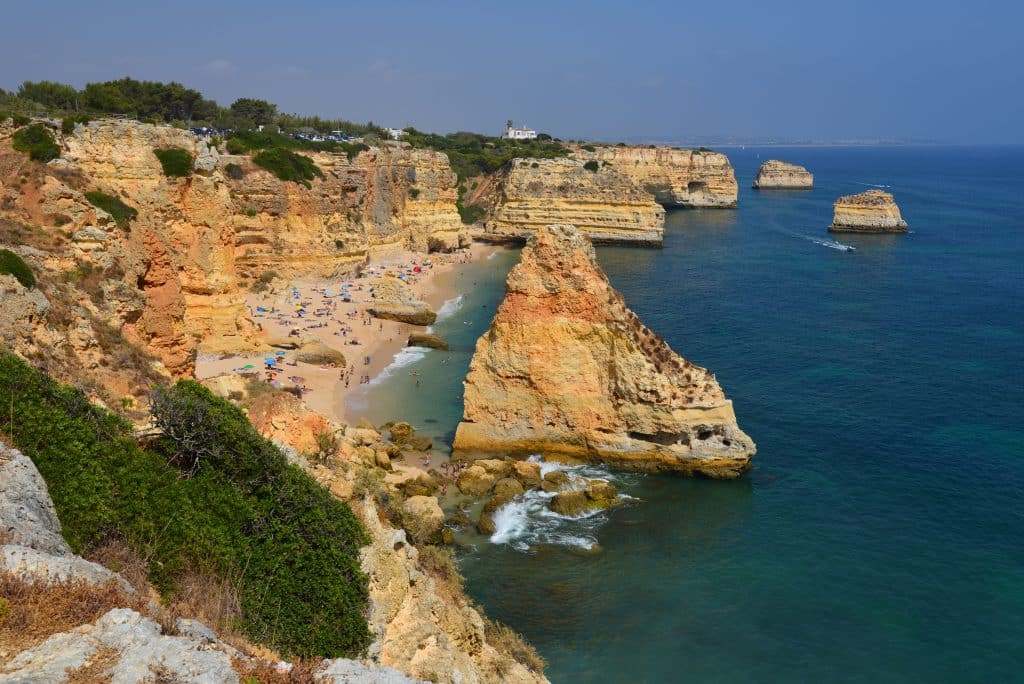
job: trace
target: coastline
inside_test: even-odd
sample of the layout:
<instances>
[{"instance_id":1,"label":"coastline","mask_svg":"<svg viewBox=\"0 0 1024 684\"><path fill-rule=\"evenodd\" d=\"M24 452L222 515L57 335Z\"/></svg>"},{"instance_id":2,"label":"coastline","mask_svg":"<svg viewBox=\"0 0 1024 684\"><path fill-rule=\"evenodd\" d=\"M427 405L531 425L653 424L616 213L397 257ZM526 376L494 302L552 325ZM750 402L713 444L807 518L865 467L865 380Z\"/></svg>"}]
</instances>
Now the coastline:
<instances>
[{"instance_id":1,"label":"coastline","mask_svg":"<svg viewBox=\"0 0 1024 684\"><path fill-rule=\"evenodd\" d=\"M261 332L259 341L269 346L261 353L223 356L203 355L196 359L195 378L201 382L217 376L239 374L243 371L266 377L264 359L281 355L275 387L304 386L303 400L310 409L343 424L353 424L362 417L350 408L350 398L392 370L412 331L427 331L429 327L367 317L366 311L373 300L366 286L366 277L297 279L262 293L246 293L246 303ZM437 311L448 301L464 294L464 284L456 277L461 267L483 260L508 247L474 242L469 248L450 254L426 254L404 251L388 259L368 264L363 271L368 275L411 271L413 264L421 266L421 273L408 275L407 281L415 294ZM296 341L314 337L345 356L346 363L343 369L294 361L295 350L275 349L269 345L269 341L286 339ZM342 301L340 296L325 297L322 292L340 293L346 284L352 294L350 303ZM307 303L305 308L313 313L298 316L295 303ZM368 383L359 383L362 376L368 376Z\"/></svg>"}]
</instances>

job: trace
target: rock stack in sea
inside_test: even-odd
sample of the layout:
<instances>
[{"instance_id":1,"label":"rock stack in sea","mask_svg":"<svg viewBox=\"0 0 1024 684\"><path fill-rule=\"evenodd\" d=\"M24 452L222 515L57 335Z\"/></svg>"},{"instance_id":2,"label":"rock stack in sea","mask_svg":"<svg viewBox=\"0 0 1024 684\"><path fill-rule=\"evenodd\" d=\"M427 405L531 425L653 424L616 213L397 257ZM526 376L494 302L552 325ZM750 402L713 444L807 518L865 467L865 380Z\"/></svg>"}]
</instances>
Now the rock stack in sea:
<instances>
[{"instance_id":1,"label":"rock stack in sea","mask_svg":"<svg viewBox=\"0 0 1024 684\"><path fill-rule=\"evenodd\" d=\"M892 194L874 189L859 194L839 197L834 204L834 219L828 230L832 232L899 233L908 232L908 225L902 218Z\"/></svg>"},{"instance_id":2,"label":"rock stack in sea","mask_svg":"<svg viewBox=\"0 0 1024 684\"><path fill-rule=\"evenodd\" d=\"M752 187L756 189L809 189L813 187L813 176L805 167L777 160L768 160L762 164Z\"/></svg>"},{"instance_id":3,"label":"rock stack in sea","mask_svg":"<svg viewBox=\"0 0 1024 684\"><path fill-rule=\"evenodd\" d=\"M681 358L630 311L598 265L592 243L572 225L551 225L538 230L523 251L521 261L508 276L506 295L488 332L478 341L465 386L465 415L457 430L453 448L466 452L555 453L586 460L598 460L633 469L734 478L749 468L756 445L737 425L733 408L712 373Z\"/></svg>"}]
</instances>

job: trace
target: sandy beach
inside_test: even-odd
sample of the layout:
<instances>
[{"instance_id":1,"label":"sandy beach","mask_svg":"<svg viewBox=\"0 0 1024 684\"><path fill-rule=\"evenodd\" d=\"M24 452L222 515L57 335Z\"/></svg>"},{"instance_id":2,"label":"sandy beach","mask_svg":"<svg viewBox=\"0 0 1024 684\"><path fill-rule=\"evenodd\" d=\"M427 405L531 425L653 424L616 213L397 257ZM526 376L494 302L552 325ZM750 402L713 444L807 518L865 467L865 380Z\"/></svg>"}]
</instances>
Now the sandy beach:
<instances>
[{"instance_id":1,"label":"sandy beach","mask_svg":"<svg viewBox=\"0 0 1024 684\"><path fill-rule=\"evenodd\" d=\"M260 293L249 293L246 299L255 323L261 327L261 341L282 340L301 341L314 337L326 345L341 352L347 361L344 367L301 363L294 360L295 351L267 346L263 353L222 357L200 356L196 363L196 376L200 381L223 374L254 373L278 387L304 387L303 399L311 409L342 423L354 423L361 416L351 415L348 406L349 395L379 376L406 344L410 332L427 330L422 326L372 318L367 312L373 300L370 290L372 278L387 274L402 275L418 298L428 302L435 311L446 301L459 295L455 288L458 278L437 278L503 249L497 246L474 243L470 248L451 254L419 254L408 252L387 261L368 264L361 277L292 281Z\"/></svg>"}]
</instances>

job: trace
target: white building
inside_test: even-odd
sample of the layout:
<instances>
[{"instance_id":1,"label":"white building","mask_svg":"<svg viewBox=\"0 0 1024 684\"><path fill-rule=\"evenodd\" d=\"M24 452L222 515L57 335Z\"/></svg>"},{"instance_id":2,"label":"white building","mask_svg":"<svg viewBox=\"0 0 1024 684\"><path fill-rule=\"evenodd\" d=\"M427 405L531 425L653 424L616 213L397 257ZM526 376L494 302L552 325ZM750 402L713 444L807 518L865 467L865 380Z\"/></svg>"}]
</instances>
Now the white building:
<instances>
[{"instance_id":1,"label":"white building","mask_svg":"<svg viewBox=\"0 0 1024 684\"><path fill-rule=\"evenodd\" d=\"M509 139L521 139L528 140L537 138L537 133L535 130L523 127L524 128L518 128L514 127L513 123L510 119L506 124L506 131L502 137Z\"/></svg>"},{"instance_id":2,"label":"white building","mask_svg":"<svg viewBox=\"0 0 1024 684\"><path fill-rule=\"evenodd\" d=\"M385 128L386 131L390 137L394 140L400 140L404 132L404 129L389 128Z\"/></svg>"}]
</instances>

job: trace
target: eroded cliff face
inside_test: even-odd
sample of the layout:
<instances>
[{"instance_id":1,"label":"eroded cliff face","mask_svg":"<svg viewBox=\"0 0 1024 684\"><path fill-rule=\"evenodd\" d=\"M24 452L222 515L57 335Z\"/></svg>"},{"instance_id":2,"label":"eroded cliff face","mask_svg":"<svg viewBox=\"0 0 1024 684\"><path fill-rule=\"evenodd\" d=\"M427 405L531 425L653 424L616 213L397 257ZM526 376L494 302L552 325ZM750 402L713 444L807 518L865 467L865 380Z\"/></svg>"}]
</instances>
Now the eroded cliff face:
<instances>
[{"instance_id":1,"label":"eroded cliff face","mask_svg":"<svg viewBox=\"0 0 1024 684\"><path fill-rule=\"evenodd\" d=\"M196 351L217 352L251 347L254 329L238 289L234 263L233 202L223 175L218 171L218 153L185 131L169 127L145 125L127 121L99 121L80 126L64 140L64 163L90 179L89 185L118 198L139 211L130 228L115 237L131 267L125 269L145 295L146 305L137 321L123 323L127 334L155 352L174 375L190 376ZM193 155L195 172L185 178L166 177L153 149L179 147Z\"/></svg>"},{"instance_id":2,"label":"eroded cliff face","mask_svg":"<svg viewBox=\"0 0 1024 684\"><path fill-rule=\"evenodd\" d=\"M222 165L233 164L239 166L228 183L236 208L233 216L236 256L241 277L248 279L272 270L283 276L328 276L351 273L369 258L407 249L418 251L449 251L468 244L468 235L456 211L456 179L445 155L432 151L388 146L363 152L353 159L338 153L308 153L325 175L313 182L311 189L295 183L281 181L268 172L252 164L248 157L224 157Z\"/></svg>"},{"instance_id":3,"label":"eroded cliff face","mask_svg":"<svg viewBox=\"0 0 1024 684\"><path fill-rule=\"evenodd\" d=\"M657 202L666 207L678 207L733 208L737 206L738 187L733 169L727 155L713 151L636 146L601 146L591 151L582 147L573 148L573 157L586 161L593 160L603 164L607 162L611 169L629 178L654 196Z\"/></svg>"},{"instance_id":4,"label":"eroded cliff face","mask_svg":"<svg viewBox=\"0 0 1024 684\"><path fill-rule=\"evenodd\" d=\"M607 165L600 165L594 170L586 169L582 159L516 159L498 173L487 219L484 224L484 236L492 239L509 238L527 238L540 228L555 223L572 223L596 242L619 242L658 245L662 242L664 226L664 209L654 201L653 197L629 178Z\"/></svg>"},{"instance_id":5,"label":"eroded cliff face","mask_svg":"<svg viewBox=\"0 0 1024 684\"><path fill-rule=\"evenodd\" d=\"M838 198L834 205L834 219L828 230L832 232L897 233L907 233L908 225L902 218L898 207L892 194L873 189L862 193Z\"/></svg>"},{"instance_id":6,"label":"eroded cliff face","mask_svg":"<svg viewBox=\"0 0 1024 684\"><path fill-rule=\"evenodd\" d=\"M193 374L195 355L254 350L257 337L244 300L244 287L261 274L271 270L286 278L351 274L371 258L402 250L451 250L469 242L455 207L455 177L444 154L395 146L370 149L351 159L342 154L310 154L325 175L309 187L281 180L252 164L248 156L223 156L184 130L120 120L102 120L79 126L69 135L51 129L64 154L49 164L38 164L10 148L10 124L0 131L0 246L18 249L39 277L50 312L19 322L17 339L5 334L9 346L26 356L48 357L57 346L68 352L51 371L66 381L79 381L74 368L86 368L116 396L140 384L138 375L119 378L115 369L104 369L112 361L109 328L159 359L152 372L184 377ZM184 148L195 160L187 178L166 177L153 149ZM90 204L84 193L99 190L137 210L134 220L119 226L112 216Z\"/></svg>"},{"instance_id":7,"label":"eroded cliff face","mask_svg":"<svg viewBox=\"0 0 1024 684\"><path fill-rule=\"evenodd\" d=\"M761 166L752 187L756 189L809 189L813 187L813 176L805 167L777 160L767 160Z\"/></svg>"},{"instance_id":8,"label":"eroded cliff face","mask_svg":"<svg viewBox=\"0 0 1024 684\"><path fill-rule=\"evenodd\" d=\"M538 230L523 251L521 261L508 276L506 295L488 332L478 341L465 386L464 420L458 426L453 448L470 456L475 452L559 453L582 459L595 459L628 468L732 478L749 468L755 445L737 426L733 408L712 373L678 356L628 309L599 266L591 243L573 226L555 225Z\"/></svg>"}]
</instances>

